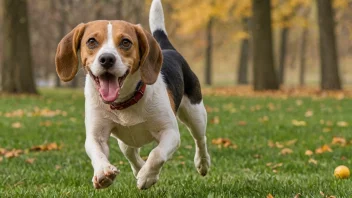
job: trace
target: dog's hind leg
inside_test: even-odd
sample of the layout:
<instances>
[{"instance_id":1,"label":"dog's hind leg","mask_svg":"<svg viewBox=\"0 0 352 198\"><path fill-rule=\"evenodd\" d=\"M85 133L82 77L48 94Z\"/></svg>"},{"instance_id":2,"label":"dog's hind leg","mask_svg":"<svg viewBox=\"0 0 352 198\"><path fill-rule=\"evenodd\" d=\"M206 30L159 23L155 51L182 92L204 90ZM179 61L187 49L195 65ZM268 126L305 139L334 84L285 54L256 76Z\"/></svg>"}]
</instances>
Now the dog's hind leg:
<instances>
[{"instance_id":1,"label":"dog's hind leg","mask_svg":"<svg viewBox=\"0 0 352 198\"><path fill-rule=\"evenodd\" d=\"M202 101L198 104L192 104L188 97L184 96L182 99L180 107L178 111L178 118L187 126L193 137L195 142L196 147L196 151L194 159L194 162L198 172L203 176L206 175L210 166L210 157L208 153L206 142L206 136L207 114L204 105Z\"/></svg>"},{"instance_id":2,"label":"dog's hind leg","mask_svg":"<svg viewBox=\"0 0 352 198\"><path fill-rule=\"evenodd\" d=\"M143 159L140 157L139 152L140 149L131 147L123 143L122 141L118 140L118 143L121 151L129 162L131 166L131 168L135 177L137 177L137 175L139 171L145 163Z\"/></svg>"}]
</instances>

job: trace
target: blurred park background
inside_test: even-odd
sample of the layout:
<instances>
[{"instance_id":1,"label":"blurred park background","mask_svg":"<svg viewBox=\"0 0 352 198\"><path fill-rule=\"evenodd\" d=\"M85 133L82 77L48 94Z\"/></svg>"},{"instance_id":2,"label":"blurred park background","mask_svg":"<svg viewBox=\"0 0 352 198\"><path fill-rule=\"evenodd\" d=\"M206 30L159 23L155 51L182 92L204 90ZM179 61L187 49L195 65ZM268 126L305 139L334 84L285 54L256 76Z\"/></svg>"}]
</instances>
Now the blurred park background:
<instances>
[{"instance_id":1,"label":"blurred park background","mask_svg":"<svg viewBox=\"0 0 352 198\"><path fill-rule=\"evenodd\" d=\"M84 148L84 97L82 89L84 85L85 72L81 68L74 80L68 83L60 82L55 70L54 59L58 42L79 23L100 19L114 20L119 19L141 24L145 29L149 30L148 15L151 0L0 0L0 197L271 197L352 197L352 179L336 179L333 174L338 165L352 166L352 105L352 0L162 0L166 19L166 26L170 40L186 59L202 83L204 99L208 116L207 136L212 165L209 176L200 178L193 166L194 143L185 126L180 125L182 144L173 157L164 167L158 184L147 191L138 191L129 165L115 143L111 144L111 162L122 171L117 180L108 190L96 191L91 185L92 167ZM151 144L141 150L141 155L145 159L155 144ZM15 93L41 93L36 95Z\"/></svg>"},{"instance_id":2,"label":"blurred park background","mask_svg":"<svg viewBox=\"0 0 352 198\"><path fill-rule=\"evenodd\" d=\"M352 83L352 0L232 0L163 0L167 30L171 40L179 51L184 55L203 84L216 86L253 85L256 90L277 89L281 84L285 87L300 87L304 86L328 89L348 88ZM71 83L61 83L56 74L54 59L57 45L62 38L79 23L100 19L114 20L119 19L141 24L144 28L149 30L148 15L151 0L31 0L1 0L0 13L0 56L1 80L0 86L4 92L36 92L36 87L84 87L84 72L82 68Z\"/></svg>"}]
</instances>

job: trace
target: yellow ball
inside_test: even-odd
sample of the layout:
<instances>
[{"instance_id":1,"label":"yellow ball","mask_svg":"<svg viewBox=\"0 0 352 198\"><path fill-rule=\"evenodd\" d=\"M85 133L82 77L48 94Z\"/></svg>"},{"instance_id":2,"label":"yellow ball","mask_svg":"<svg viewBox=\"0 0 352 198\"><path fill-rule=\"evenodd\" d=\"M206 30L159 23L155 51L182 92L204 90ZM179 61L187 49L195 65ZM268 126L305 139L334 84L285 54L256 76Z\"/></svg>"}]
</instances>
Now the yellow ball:
<instances>
[{"instance_id":1,"label":"yellow ball","mask_svg":"<svg viewBox=\"0 0 352 198\"><path fill-rule=\"evenodd\" d=\"M345 179L349 178L350 174L350 171L348 167L342 165L337 167L336 167L334 171L334 176L337 178L341 179Z\"/></svg>"}]
</instances>

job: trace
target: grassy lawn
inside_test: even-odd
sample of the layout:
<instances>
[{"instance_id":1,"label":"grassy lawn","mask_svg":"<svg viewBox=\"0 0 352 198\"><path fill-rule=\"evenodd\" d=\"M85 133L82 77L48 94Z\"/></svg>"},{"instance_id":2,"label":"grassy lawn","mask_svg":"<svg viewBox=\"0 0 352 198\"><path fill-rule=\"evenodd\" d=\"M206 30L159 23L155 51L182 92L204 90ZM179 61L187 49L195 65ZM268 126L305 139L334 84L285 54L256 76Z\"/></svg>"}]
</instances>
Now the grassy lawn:
<instances>
[{"instance_id":1,"label":"grassy lawn","mask_svg":"<svg viewBox=\"0 0 352 198\"><path fill-rule=\"evenodd\" d=\"M194 147L192 138L184 126L180 126L182 138L181 146L170 161L164 166L158 183L149 190L141 191L137 189L135 179L126 160L120 152L116 141L111 138L110 145L111 152L110 161L122 171L112 186L107 189L98 191L93 189L91 181L93 170L84 149L85 132L84 127L84 100L82 91L56 90L43 90L40 97L8 96L0 96L0 148L25 150L25 154L12 158L3 157L0 161L0 197L133 197L266 197L269 193L276 197L293 197L299 193L304 197L322 197L320 190L326 195L333 195L337 197L352 197L352 179L340 180L333 178L334 167L342 164L352 167L352 154L350 145L352 138L352 99L290 98L286 99L257 97L235 97L205 96L205 104L207 105L209 122L207 132L209 149L212 159L212 166L209 174L203 178L197 174L193 164ZM53 142L63 146L60 150L41 152L26 152L31 147ZM233 143L228 147L212 144L212 139L227 138ZM316 154L315 150L326 144L333 151ZM142 156L146 156L155 145L149 145L142 149ZM340 142L347 141L346 145L332 144L333 137L341 137ZM314 154L310 156L305 155L306 150L311 150ZM58 109L65 112L54 111Z\"/></svg>"}]
</instances>

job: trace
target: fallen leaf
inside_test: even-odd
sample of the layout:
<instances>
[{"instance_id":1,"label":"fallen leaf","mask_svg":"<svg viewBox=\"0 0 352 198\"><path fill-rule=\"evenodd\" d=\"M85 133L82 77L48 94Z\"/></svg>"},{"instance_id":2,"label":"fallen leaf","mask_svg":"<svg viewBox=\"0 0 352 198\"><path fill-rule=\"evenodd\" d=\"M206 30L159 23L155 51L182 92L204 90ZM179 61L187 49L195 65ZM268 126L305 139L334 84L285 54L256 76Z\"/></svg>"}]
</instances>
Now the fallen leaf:
<instances>
[{"instance_id":1,"label":"fallen leaf","mask_svg":"<svg viewBox=\"0 0 352 198\"><path fill-rule=\"evenodd\" d=\"M236 149L237 149L237 145L232 143L228 138L216 138L218 139L213 139L212 142L213 143L211 144L218 145L219 148L226 147L224 148L230 147Z\"/></svg>"},{"instance_id":2,"label":"fallen leaf","mask_svg":"<svg viewBox=\"0 0 352 198\"><path fill-rule=\"evenodd\" d=\"M265 166L271 166L273 164L270 162L265 164L267 165Z\"/></svg>"},{"instance_id":3,"label":"fallen leaf","mask_svg":"<svg viewBox=\"0 0 352 198\"><path fill-rule=\"evenodd\" d=\"M275 146L278 148L283 148L285 146L279 142L275 142Z\"/></svg>"},{"instance_id":4,"label":"fallen leaf","mask_svg":"<svg viewBox=\"0 0 352 198\"><path fill-rule=\"evenodd\" d=\"M305 155L309 156L313 155L313 151L309 150L306 150L305 153Z\"/></svg>"},{"instance_id":5,"label":"fallen leaf","mask_svg":"<svg viewBox=\"0 0 352 198\"><path fill-rule=\"evenodd\" d=\"M296 144L297 140L298 139L292 139L294 140L290 140L285 143L287 145L285 146L290 146Z\"/></svg>"},{"instance_id":6,"label":"fallen leaf","mask_svg":"<svg viewBox=\"0 0 352 198\"><path fill-rule=\"evenodd\" d=\"M343 121L339 121L338 123L337 121L337 126L342 127L347 127L349 124L347 122Z\"/></svg>"},{"instance_id":7,"label":"fallen leaf","mask_svg":"<svg viewBox=\"0 0 352 198\"><path fill-rule=\"evenodd\" d=\"M312 158L311 157L308 161L308 163L315 164L316 166L318 162L316 162L318 161Z\"/></svg>"},{"instance_id":8,"label":"fallen leaf","mask_svg":"<svg viewBox=\"0 0 352 198\"><path fill-rule=\"evenodd\" d=\"M260 118L259 117L259 122L264 123L269 121L269 117L268 116L264 116Z\"/></svg>"},{"instance_id":9,"label":"fallen leaf","mask_svg":"<svg viewBox=\"0 0 352 198\"><path fill-rule=\"evenodd\" d=\"M40 151L40 152L44 151L59 150L62 148L62 145L60 146L57 145L57 143L48 143L50 144L39 145L31 147L30 151Z\"/></svg>"},{"instance_id":10,"label":"fallen leaf","mask_svg":"<svg viewBox=\"0 0 352 198\"><path fill-rule=\"evenodd\" d=\"M304 121L292 120L292 124L295 126L305 126L308 124Z\"/></svg>"},{"instance_id":11,"label":"fallen leaf","mask_svg":"<svg viewBox=\"0 0 352 198\"><path fill-rule=\"evenodd\" d=\"M274 165L270 168L275 169L279 167L283 166L283 163L279 163Z\"/></svg>"},{"instance_id":12,"label":"fallen leaf","mask_svg":"<svg viewBox=\"0 0 352 198\"><path fill-rule=\"evenodd\" d=\"M333 137L332 144L336 145L345 146L346 144L346 139L345 139L341 137Z\"/></svg>"},{"instance_id":13,"label":"fallen leaf","mask_svg":"<svg viewBox=\"0 0 352 198\"><path fill-rule=\"evenodd\" d=\"M274 198L274 196L273 195L269 193L266 198Z\"/></svg>"},{"instance_id":14,"label":"fallen leaf","mask_svg":"<svg viewBox=\"0 0 352 198\"><path fill-rule=\"evenodd\" d=\"M313 115L313 111L312 110L308 110L307 112L306 110L305 117L312 117Z\"/></svg>"},{"instance_id":15,"label":"fallen leaf","mask_svg":"<svg viewBox=\"0 0 352 198\"><path fill-rule=\"evenodd\" d=\"M285 148L281 150L280 153L281 155L285 155L293 153L293 150L288 148Z\"/></svg>"},{"instance_id":16,"label":"fallen leaf","mask_svg":"<svg viewBox=\"0 0 352 198\"><path fill-rule=\"evenodd\" d=\"M301 196L301 194L299 193L297 194L296 194L294 198L300 198Z\"/></svg>"},{"instance_id":17,"label":"fallen leaf","mask_svg":"<svg viewBox=\"0 0 352 198\"><path fill-rule=\"evenodd\" d=\"M17 128L15 129L22 128L22 124L19 122L14 122L13 124L12 122L12 126L11 124L12 128Z\"/></svg>"},{"instance_id":18,"label":"fallen leaf","mask_svg":"<svg viewBox=\"0 0 352 198\"><path fill-rule=\"evenodd\" d=\"M12 158L20 156L23 152L23 150L17 149L12 149L11 151L8 151L3 155L7 158Z\"/></svg>"},{"instance_id":19,"label":"fallen leaf","mask_svg":"<svg viewBox=\"0 0 352 198\"><path fill-rule=\"evenodd\" d=\"M316 149L315 152L317 154L321 154L327 152L332 152L332 150L329 146L325 144L326 145L324 145L321 147Z\"/></svg>"},{"instance_id":20,"label":"fallen leaf","mask_svg":"<svg viewBox=\"0 0 352 198\"><path fill-rule=\"evenodd\" d=\"M220 122L220 118L217 116L213 117L210 121L210 123L215 124L219 124Z\"/></svg>"},{"instance_id":21,"label":"fallen leaf","mask_svg":"<svg viewBox=\"0 0 352 198\"><path fill-rule=\"evenodd\" d=\"M58 170L62 168L60 165L55 165L55 169Z\"/></svg>"},{"instance_id":22,"label":"fallen leaf","mask_svg":"<svg viewBox=\"0 0 352 198\"><path fill-rule=\"evenodd\" d=\"M274 148L275 146L275 145L272 140L270 140L268 141L268 145L270 148Z\"/></svg>"},{"instance_id":23,"label":"fallen leaf","mask_svg":"<svg viewBox=\"0 0 352 198\"><path fill-rule=\"evenodd\" d=\"M6 149L2 148L0 148L0 155L4 155L7 151Z\"/></svg>"},{"instance_id":24,"label":"fallen leaf","mask_svg":"<svg viewBox=\"0 0 352 198\"><path fill-rule=\"evenodd\" d=\"M36 159L34 158L28 158L24 161L30 164L33 164Z\"/></svg>"}]
</instances>

